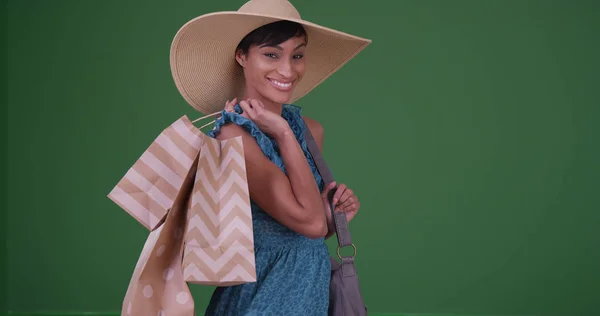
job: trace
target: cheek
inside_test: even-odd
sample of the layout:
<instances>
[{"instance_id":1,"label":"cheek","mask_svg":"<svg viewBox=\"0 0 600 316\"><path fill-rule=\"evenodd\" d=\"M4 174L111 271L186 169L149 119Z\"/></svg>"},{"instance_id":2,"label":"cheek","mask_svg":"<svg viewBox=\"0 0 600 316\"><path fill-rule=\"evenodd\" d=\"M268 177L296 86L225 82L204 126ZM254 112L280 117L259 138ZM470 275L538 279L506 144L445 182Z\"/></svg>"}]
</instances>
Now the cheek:
<instances>
[{"instance_id":1,"label":"cheek","mask_svg":"<svg viewBox=\"0 0 600 316\"><path fill-rule=\"evenodd\" d=\"M252 72L252 76L255 80L256 79L264 78L271 70L268 64L263 62L258 62L254 63L251 70Z\"/></svg>"},{"instance_id":2,"label":"cheek","mask_svg":"<svg viewBox=\"0 0 600 316\"><path fill-rule=\"evenodd\" d=\"M304 76L306 67L304 66L306 65L304 61L297 63L294 67L294 69L298 77L302 77Z\"/></svg>"},{"instance_id":3,"label":"cheek","mask_svg":"<svg viewBox=\"0 0 600 316\"><path fill-rule=\"evenodd\" d=\"M260 75L264 66L264 64L255 54L251 54L247 60L244 69L245 76L249 78L254 78Z\"/></svg>"}]
</instances>

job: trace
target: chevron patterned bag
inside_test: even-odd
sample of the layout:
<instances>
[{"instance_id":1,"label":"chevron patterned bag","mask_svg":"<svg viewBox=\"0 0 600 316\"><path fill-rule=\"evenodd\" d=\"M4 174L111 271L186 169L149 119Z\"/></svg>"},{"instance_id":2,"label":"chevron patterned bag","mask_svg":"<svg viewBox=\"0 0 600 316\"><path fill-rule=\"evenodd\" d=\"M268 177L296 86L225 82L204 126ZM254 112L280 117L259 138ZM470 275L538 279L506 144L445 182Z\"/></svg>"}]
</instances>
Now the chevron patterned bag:
<instances>
[{"instance_id":1,"label":"chevron patterned bag","mask_svg":"<svg viewBox=\"0 0 600 316\"><path fill-rule=\"evenodd\" d=\"M195 181L191 201L191 206L188 212L188 224L185 238L186 246L183 260L184 278L191 283L207 285L227 286L256 281L253 230L252 219L243 148L241 136L221 141L206 136L200 151Z\"/></svg>"},{"instance_id":2,"label":"chevron patterned bag","mask_svg":"<svg viewBox=\"0 0 600 316\"><path fill-rule=\"evenodd\" d=\"M134 316L157 315L194 316L194 303L186 283L223 286L252 282L256 280L252 219L243 148L241 137L219 141L204 134L197 128L192 124L201 119L219 114L219 112L191 121L185 115L163 130L107 196L149 230L150 232L132 275L123 304L122 315Z\"/></svg>"}]
</instances>

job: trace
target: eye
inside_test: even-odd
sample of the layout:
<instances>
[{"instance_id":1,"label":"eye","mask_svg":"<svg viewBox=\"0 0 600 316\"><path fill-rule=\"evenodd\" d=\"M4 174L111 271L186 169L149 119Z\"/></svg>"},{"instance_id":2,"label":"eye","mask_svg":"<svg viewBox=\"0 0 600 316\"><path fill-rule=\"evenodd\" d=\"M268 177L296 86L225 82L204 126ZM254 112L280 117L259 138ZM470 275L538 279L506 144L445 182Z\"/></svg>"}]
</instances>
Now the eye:
<instances>
[{"instance_id":1,"label":"eye","mask_svg":"<svg viewBox=\"0 0 600 316\"><path fill-rule=\"evenodd\" d=\"M277 55L272 53L264 53L265 56L269 58L273 58L276 59L277 57Z\"/></svg>"},{"instance_id":2,"label":"eye","mask_svg":"<svg viewBox=\"0 0 600 316\"><path fill-rule=\"evenodd\" d=\"M294 55L293 58L294 59L300 59L304 57L304 55L300 54L296 54L298 55Z\"/></svg>"}]
</instances>

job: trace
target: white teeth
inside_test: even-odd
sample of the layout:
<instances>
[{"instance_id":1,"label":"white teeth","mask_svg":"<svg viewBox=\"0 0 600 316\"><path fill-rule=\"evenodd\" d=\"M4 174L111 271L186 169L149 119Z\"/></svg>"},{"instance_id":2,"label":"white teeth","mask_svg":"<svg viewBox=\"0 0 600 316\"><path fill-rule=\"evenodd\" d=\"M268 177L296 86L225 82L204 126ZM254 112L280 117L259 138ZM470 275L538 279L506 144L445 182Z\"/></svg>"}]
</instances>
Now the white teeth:
<instances>
[{"instance_id":1,"label":"white teeth","mask_svg":"<svg viewBox=\"0 0 600 316\"><path fill-rule=\"evenodd\" d=\"M291 85L291 83L282 83L275 80L272 80L271 78L271 82L283 88L289 88Z\"/></svg>"}]
</instances>

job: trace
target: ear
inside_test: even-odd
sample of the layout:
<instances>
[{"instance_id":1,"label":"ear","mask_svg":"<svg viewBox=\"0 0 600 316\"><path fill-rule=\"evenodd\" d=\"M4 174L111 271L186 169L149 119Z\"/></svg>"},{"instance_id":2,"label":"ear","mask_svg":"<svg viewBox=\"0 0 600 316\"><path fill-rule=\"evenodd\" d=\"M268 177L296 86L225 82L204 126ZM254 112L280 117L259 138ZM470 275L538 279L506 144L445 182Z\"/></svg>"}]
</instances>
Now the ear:
<instances>
[{"instance_id":1,"label":"ear","mask_svg":"<svg viewBox=\"0 0 600 316\"><path fill-rule=\"evenodd\" d=\"M237 50L235 56L236 59L238 63L241 67L245 67L244 66L246 62L246 55L241 51L243 50Z\"/></svg>"}]
</instances>

